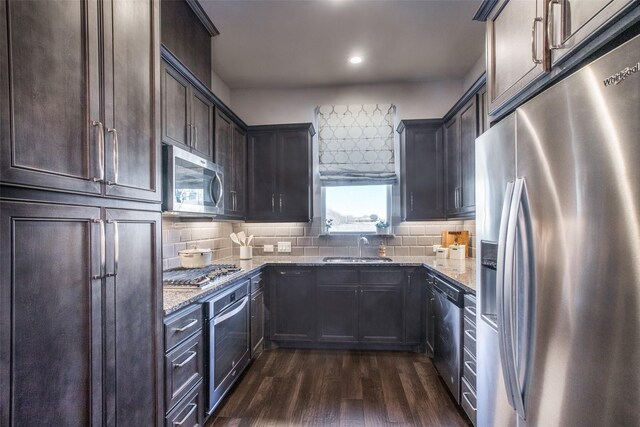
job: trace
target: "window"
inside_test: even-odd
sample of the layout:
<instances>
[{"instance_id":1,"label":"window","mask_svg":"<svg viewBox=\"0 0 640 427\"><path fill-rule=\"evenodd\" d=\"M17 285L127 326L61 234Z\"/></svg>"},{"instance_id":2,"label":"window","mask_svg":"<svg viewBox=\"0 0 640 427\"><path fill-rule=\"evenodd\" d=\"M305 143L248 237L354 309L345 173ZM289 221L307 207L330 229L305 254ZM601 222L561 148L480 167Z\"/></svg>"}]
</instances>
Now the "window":
<instances>
[{"instance_id":1,"label":"window","mask_svg":"<svg viewBox=\"0 0 640 427\"><path fill-rule=\"evenodd\" d=\"M346 186L322 186L322 194L323 224L330 222L331 226L329 230L325 228L324 232L337 233L376 233L376 223L380 221L388 221L391 217L391 185L350 185Z\"/></svg>"}]
</instances>

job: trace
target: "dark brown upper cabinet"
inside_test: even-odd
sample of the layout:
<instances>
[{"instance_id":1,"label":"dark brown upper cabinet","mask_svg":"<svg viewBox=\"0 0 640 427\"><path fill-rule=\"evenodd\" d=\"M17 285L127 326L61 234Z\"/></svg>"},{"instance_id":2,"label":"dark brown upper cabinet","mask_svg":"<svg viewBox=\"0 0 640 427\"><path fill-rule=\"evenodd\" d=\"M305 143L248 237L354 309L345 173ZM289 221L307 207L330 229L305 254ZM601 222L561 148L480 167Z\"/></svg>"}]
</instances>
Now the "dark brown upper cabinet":
<instances>
[{"instance_id":1,"label":"dark brown upper cabinet","mask_svg":"<svg viewBox=\"0 0 640 427\"><path fill-rule=\"evenodd\" d=\"M467 99L465 104L456 111L447 115L449 117L445 122L443 128L443 134L445 150L445 174L446 178L445 191L446 218L456 218L463 219L475 217L475 139L488 127L488 119L486 115L486 92L483 85Z\"/></svg>"},{"instance_id":2,"label":"dark brown upper cabinet","mask_svg":"<svg viewBox=\"0 0 640 427\"><path fill-rule=\"evenodd\" d=\"M225 207L225 215L231 217L242 218L245 214L245 199L246 195L245 191L246 177L246 133L225 114L220 110L216 109L215 162L223 166L225 183L224 187Z\"/></svg>"},{"instance_id":3,"label":"dark brown upper cabinet","mask_svg":"<svg viewBox=\"0 0 640 427\"><path fill-rule=\"evenodd\" d=\"M400 137L401 185L401 197L402 217L404 221L445 219L444 202L444 147L442 135L442 120L405 120L400 123L398 130Z\"/></svg>"},{"instance_id":4,"label":"dark brown upper cabinet","mask_svg":"<svg viewBox=\"0 0 640 427\"><path fill-rule=\"evenodd\" d=\"M162 24L161 29L161 42L169 50L207 87L211 87L212 66L211 57L211 38L219 33L196 1L176 0L161 0L161 7Z\"/></svg>"},{"instance_id":5,"label":"dark brown upper cabinet","mask_svg":"<svg viewBox=\"0 0 640 427\"><path fill-rule=\"evenodd\" d=\"M135 2L39 2L5 1L0 4L0 117L7 125L0 128L0 182L7 184L157 202L161 200L160 181L159 126L159 8L157 2L150 0Z\"/></svg>"},{"instance_id":6,"label":"dark brown upper cabinet","mask_svg":"<svg viewBox=\"0 0 640 427\"><path fill-rule=\"evenodd\" d=\"M248 206L247 219L265 221L289 221L308 222L312 215L312 177L311 140L315 132L311 124L294 124L292 125L278 125L256 126L249 128L247 200Z\"/></svg>"},{"instance_id":7,"label":"dark brown upper cabinet","mask_svg":"<svg viewBox=\"0 0 640 427\"><path fill-rule=\"evenodd\" d=\"M162 143L174 145L192 152L210 161L214 161L214 114L215 110L213 102L204 94L188 82L186 78L163 60L162 67Z\"/></svg>"}]
</instances>

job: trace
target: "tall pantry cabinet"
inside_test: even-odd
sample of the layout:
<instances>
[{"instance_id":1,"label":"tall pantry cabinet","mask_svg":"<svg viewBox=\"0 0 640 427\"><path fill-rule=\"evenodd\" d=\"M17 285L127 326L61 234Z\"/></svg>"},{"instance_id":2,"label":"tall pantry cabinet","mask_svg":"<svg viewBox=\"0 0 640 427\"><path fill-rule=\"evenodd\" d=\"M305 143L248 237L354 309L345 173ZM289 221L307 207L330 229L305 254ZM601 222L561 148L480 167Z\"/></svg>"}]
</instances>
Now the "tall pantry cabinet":
<instances>
[{"instance_id":1,"label":"tall pantry cabinet","mask_svg":"<svg viewBox=\"0 0 640 427\"><path fill-rule=\"evenodd\" d=\"M157 0L37 1L8 0L0 2L0 425L129 426L159 426L163 424L162 375L162 324L159 105L159 6Z\"/></svg>"}]
</instances>

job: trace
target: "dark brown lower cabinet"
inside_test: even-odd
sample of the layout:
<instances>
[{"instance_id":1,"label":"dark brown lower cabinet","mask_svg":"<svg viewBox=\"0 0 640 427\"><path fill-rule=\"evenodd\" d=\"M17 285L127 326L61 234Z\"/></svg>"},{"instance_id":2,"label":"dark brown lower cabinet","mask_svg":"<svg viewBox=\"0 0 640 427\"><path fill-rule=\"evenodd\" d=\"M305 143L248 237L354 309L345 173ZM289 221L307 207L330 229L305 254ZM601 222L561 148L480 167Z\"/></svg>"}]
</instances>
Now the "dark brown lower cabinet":
<instances>
[{"instance_id":1,"label":"dark brown lower cabinet","mask_svg":"<svg viewBox=\"0 0 640 427\"><path fill-rule=\"evenodd\" d=\"M162 350L160 264L160 213L24 202L0 201L0 421L1 425L32 425L35 419L39 425L87 426L92 425L160 425L162 421Z\"/></svg>"},{"instance_id":2,"label":"dark brown lower cabinet","mask_svg":"<svg viewBox=\"0 0 640 427\"><path fill-rule=\"evenodd\" d=\"M422 341L422 292L416 268L392 267L371 267L353 268L321 266L307 268L303 270L278 268L273 273L268 287L270 295L268 309L271 315L269 341L284 342L296 342L309 346L352 345L354 349L368 346L419 346Z\"/></svg>"},{"instance_id":3,"label":"dark brown lower cabinet","mask_svg":"<svg viewBox=\"0 0 640 427\"><path fill-rule=\"evenodd\" d=\"M275 278L270 287L271 324L270 331L270 339L276 341L299 341L314 342L316 337L316 321L315 317L316 295L315 271L311 268L300 269L296 268L280 268L273 271Z\"/></svg>"},{"instance_id":4,"label":"dark brown lower cabinet","mask_svg":"<svg viewBox=\"0 0 640 427\"><path fill-rule=\"evenodd\" d=\"M250 335L251 337L251 357L253 358L257 357L261 352L262 354L264 339L264 290L259 290L251 294L251 326L250 324L251 331Z\"/></svg>"},{"instance_id":5,"label":"dark brown lower cabinet","mask_svg":"<svg viewBox=\"0 0 640 427\"><path fill-rule=\"evenodd\" d=\"M317 289L318 303L317 319L318 335L318 341L337 342L358 342L358 292L359 290L357 285L319 285Z\"/></svg>"}]
</instances>

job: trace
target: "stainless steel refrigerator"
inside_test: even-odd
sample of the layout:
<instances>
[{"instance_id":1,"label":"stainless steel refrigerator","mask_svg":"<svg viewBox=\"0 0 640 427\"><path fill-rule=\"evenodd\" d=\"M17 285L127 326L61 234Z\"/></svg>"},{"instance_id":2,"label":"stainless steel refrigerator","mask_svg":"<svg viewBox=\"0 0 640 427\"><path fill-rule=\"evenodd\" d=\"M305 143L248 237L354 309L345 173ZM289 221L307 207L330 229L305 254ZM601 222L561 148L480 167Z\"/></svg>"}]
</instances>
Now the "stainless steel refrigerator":
<instances>
[{"instance_id":1,"label":"stainless steel refrigerator","mask_svg":"<svg viewBox=\"0 0 640 427\"><path fill-rule=\"evenodd\" d=\"M479 427L524 426L640 426L640 35L594 61L531 100L476 140L477 233L478 237L477 275L478 283L477 418Z\"/></svg>"}]
</instances>

